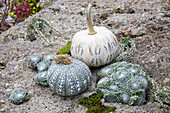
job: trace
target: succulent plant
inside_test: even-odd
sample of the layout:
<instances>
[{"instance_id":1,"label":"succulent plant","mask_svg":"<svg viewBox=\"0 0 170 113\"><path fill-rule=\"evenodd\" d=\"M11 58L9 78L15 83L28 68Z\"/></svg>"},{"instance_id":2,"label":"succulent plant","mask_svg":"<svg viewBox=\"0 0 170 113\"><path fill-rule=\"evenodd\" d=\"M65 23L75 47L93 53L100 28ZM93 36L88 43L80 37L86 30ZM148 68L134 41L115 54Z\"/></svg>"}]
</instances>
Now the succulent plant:
<instances>
[{"instance_id":1,"label":"succulent plant","mask_svg":"<svg viewBox=\"0 0 170 113\"><path fill-rule=\"evenodd\" d=\"M38 84L42 85L43 86L48 86L47 79L47 71L42 71L44 72L40 72L37 74L36 75L34 78L34 81Z\"/></svg>"},{"instance_id":2,"label":"succulent plant","mask_svg":"<svg viewBox=\"0 0 170 113\"><path fill-rule=\"evenodd\" d=\"M29 99L29 95L27 91L23 90L16 90L10 95L9 99L12 103L16 104L20 104L24 102Z\"/></svg>"},{"instance_id":3,"label":"succulent plant","mask_svg":"<svg viewBox=\"0 0 170 113\"><path fill-rule=\"evenodd\" d=\"M100 80L97 85L97 92L104 95L104 100L107 102L121 102L125 104L134 105L140 105L144 104L145 100L146 94L145 92L148 86L148 81L147 76L143 68L138 65L130 63L124 62L119 62L112 64L105 67L100 70L98 74L100 76L106 76Z\"/></svg>"},{"instance_id":4,"label":"succulent plant","mask_svg":"<svg viewBox=\"0 0 170 113\"><path fill-rule=\"evenodd\" d=\"M31 69L36 69L37 68L37 64L42 60L42 55L38 53L35 53L29 57L28 63L28 67L33 68Z\"/></svg>"},{"instance_id":5,"label":"succulent plant","mask_svg":"<svg viewBox=\"0 0 170 113\"><path fill-rule=\"evenodd\" d=\"M49 60L44 60L40 62L37 64L37 70L40 72L45 71L50 67L51 63L51 61Z\"/></svg>"},{"instance_id":6,"label":"succulent plant","mask_svg":"<svg viewBox=\"0 0 170 113\"><path fill-rule=\"evenodd\" d=\"M49 55L45 55L43 58L43 60L47 60L51 61L55 60L55 56L57 56L55 54L51 54Z\"/></svg>"},{"instance_id":7,"label":"succulent plant","mask_svg":"<svg viewBox=\"0 0 170 113\"><path fill-rule=\"evenodd\" d=\"M47 80L50 87L54 92L55 93L62 96L71 96L76 95L86 90L90 84L91 71L90 70L88 66L84 63L80 61L67 56L68 55L56 55L55 59L52 63L48 70L48 76Z\"/></svg>"}]
</instances>

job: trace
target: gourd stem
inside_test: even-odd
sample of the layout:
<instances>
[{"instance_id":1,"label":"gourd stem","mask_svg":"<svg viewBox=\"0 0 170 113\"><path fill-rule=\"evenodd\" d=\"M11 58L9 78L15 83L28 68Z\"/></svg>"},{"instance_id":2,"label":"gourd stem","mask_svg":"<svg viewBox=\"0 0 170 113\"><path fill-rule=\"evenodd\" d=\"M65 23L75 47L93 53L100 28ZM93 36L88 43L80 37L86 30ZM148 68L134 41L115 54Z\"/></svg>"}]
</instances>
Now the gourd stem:
<instances>
[{"instance_id":1,"label":"gourd stem","mask_svg":"<svg viewBox=\"0 0 170 113\"><path fill-rule=\"evenodd\" d=\"M55 61L57 64L61 62L65 64L69 64L72 63L71 59L66 55L56 55L55 57Z\"/></svg>"},{"instance_id":2,"label":"gourd stem","mask_svg":"<svg viewBox=\"0 0 170 113\"><path fill-rule=\"evenodd\" d=\"M92 24L91 17L91 8L92 6L89 2L88 8L87 6L86 17L89 31L88 35L93 35L97 33L94 29Z\"/></svg>"}]
</instances>

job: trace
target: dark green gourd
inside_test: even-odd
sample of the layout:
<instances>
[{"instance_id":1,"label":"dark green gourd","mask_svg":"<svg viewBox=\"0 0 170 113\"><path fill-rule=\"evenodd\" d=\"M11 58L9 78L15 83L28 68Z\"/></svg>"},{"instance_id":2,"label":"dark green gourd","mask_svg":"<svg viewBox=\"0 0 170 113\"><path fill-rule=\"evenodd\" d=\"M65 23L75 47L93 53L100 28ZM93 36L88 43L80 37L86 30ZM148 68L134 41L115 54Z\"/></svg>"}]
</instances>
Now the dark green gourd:
<instances>
[{"instance_id":1,"label":"dark green gourd","mask_svg":"<svg viewBox=\"0 0 170 113\"><path fill-rule=\"evenodd\" d=\"M47 80L50 87L54 92L55 93L62 96L71 96L76 95L86 90L90 84L90 80L91 72L88 66L84 63L78 60L72 58L66 55L57 55L48 70L48 76Z\"/></svg>"}]
</instances>

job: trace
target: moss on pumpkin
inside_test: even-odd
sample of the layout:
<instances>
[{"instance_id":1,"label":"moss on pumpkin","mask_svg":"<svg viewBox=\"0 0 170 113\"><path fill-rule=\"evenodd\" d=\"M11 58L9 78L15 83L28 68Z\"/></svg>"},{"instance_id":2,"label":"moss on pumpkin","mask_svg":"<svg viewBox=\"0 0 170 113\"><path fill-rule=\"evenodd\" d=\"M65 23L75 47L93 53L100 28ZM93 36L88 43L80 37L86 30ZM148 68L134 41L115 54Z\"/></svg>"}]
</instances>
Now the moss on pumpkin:
<instances>
[{"instance_id":1,"label":"moss on pumpkin","mask_svg":"<svg viewBox=\"0 0 170 113\"><path fill-rule=\"evenodd\" d=\"M111 107L105 106L102 104L101 99L103 96L101 94L97 93L93 93L93 94L88 97L90 98L84 97L80 100L79 101L78 103L83 105L87 107L89 109L85 112L88 113L108 113L115 110L116 108L115 107Z\"/></svg>"},{"instance_id":2,"label":"moss on pumpkin","mask_svg":"<svg viewBox=\"0 0 170 113\"><path fill-rule=\"evenodd\" d=\"M56 55L65 54L71 54L70 51L71 45L71 41L68 41L66 46L62 47L56 54Z\"/></svg>"}]
</instances>

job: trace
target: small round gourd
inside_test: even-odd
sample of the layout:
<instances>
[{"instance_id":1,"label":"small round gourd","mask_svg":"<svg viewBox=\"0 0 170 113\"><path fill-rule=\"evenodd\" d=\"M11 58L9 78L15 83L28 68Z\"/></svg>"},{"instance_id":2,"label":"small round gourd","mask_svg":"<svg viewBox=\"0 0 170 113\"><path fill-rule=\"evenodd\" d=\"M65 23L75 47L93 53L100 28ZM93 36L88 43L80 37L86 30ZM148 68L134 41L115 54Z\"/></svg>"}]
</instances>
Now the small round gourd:
<instances>
[{"instance_id":1,"label":"small round gourd","mask_svg":"<svg viewBox=\"0 0 170 113\"><path fill-rule=\"evenodd\" d=\"M88 30L84 30L77 32L74 36L72 40L71 49L71 55L75 58L80 60L84 62L90 67L96 67L110 63L117 55L118 53L118 42L116 36L109 30L105 27L100 27L94 26L94 29L91 20L91 13L90 15L91 8L91 4L89 4L87 10L86 14L87 13L86 17L87 17Z\"/></svg>"},{"instance_id":2,"label":"small round gourd","mask_svg":"<svg viewBox=\"0 0 170 113\"><path fill-rule=\"evenodd\" d=\"M76 95L86 90L90 84L90 79L91 73L89 67L84 63L76 59L71 58L66 55L57 55L48 70L48 76L47 80L50 87L54 92L55 93L62 96L71 96Z\"/></svg>"}]
</instances>

